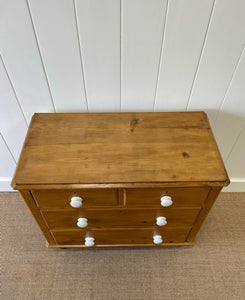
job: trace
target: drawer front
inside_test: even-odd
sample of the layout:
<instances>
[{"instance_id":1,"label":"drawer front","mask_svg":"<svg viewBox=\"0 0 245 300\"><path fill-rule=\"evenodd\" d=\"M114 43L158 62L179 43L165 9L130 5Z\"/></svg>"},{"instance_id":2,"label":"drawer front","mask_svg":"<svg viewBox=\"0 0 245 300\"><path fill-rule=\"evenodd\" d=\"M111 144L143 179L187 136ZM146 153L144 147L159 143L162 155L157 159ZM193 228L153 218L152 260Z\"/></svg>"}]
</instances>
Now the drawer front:
<instances>
[{"instance_id":1,"label":"drawer front","mask_svg":"<svg viewBox=\"0 0 245 300\"><path fill-rule=\"evenodd\" d=\"M187 226L191 226L194 222L199 212L199 208L190 209L184 208L176 208L172 209L167 208L163 209L142 209L138 210L132 209L100 210L85 210L77 209L53 211L41 211L50 229L69 228L79 228L78 218L86 218L87 221L83 227L92 228L115 228L153 227L159 228L160 227ZM166 221L164 223L162 217L164 217Z\"/></svg>"},{"instance_id":2,"label":"drawer front","mask_svg":"<svg viewBox=\"0 0 245 300\"><path fill-rule=\"evenodd\" d=\"M162 207L161 202L161 198L165 196L170 196L173 202L171 207L200 207L203 203L207 197L209 192L210 188L200 187L195 188L174 188L144 189L126 189L126 207Z\"/></svg>"},{"instance_id":3,"label":"drawer front","mask_svg":"<svg viewBox=\"0 0 245 300\"><path fill-rule=\"evenodd\" d=\"M115 229L117 230L85 230L79 229L75 230L53 231L52 232L54 236L57 243L61 245L85 245L85 237L94 237L94 246L98 246L129 245L133 246L142 245L160 245L166 243L184 243L190 230L190 227L186 227L184 228L179 228L157 229L140 229L136 230L131 229L123 230ZM162 242L158 244L154 244L153 240L153 236L157 236L155 235L160 235L162 239Z\"/></svg>"},{"instance_id":4,"label":"drawer front","mask_svg":"<svg viewBox=\"0 0 245 300\"><path fill-rule=\"evenodd\" d=\"M76 196L82 198L82 207L103 207L118 206L118 189L78 189L76 190L33 190L31 191L37 203L40 208L70 208L71 206L70 202L72 197Z\"/></svg>"}]
</instances>

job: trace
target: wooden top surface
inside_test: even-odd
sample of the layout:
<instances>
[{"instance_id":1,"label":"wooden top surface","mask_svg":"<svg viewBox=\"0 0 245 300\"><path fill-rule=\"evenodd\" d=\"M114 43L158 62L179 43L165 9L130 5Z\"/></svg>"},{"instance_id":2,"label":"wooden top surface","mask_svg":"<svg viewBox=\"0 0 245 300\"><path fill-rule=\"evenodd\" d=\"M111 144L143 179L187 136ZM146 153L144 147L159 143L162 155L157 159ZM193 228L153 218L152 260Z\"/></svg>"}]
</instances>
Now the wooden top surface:
<instances>
[{"instance_id":1,"label":"wooden top surface","mask_svg":"<svg viewBox=\"0 0 245 300\"><path fill-rule=\"evenodd\" d=\"M144 183L181 183L195 182L200 183L211 182L217 182L221 185L227 185L229 181L206 115L202 112L168 112L162 113L93 113L35 114L32 119L12 183L13 187L17 189L23 185L81 184Z\"/></svg>"}]
</instances>

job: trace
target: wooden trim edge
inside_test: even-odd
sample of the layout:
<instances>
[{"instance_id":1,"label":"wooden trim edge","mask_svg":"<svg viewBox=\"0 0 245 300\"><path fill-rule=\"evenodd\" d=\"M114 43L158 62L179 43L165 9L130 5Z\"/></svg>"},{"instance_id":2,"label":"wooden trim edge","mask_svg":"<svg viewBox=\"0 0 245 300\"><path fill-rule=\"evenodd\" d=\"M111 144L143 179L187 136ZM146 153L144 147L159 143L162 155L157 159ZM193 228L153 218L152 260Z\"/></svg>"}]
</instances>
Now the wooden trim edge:
<instances>
[{"instance_id":1,"label":"wooden trim edge","mask_svg":"<svg viewBox=\"0 0 245 300\"><path fill-rule=\"evenodd\" d=\"M165 247L174 246L178 247L183 246L190 246L194 244L192 242L174 243L167 243L159 245L151 244L123 244L105 245L97 245L92 247L88 247L84 245L68 245L62 244L58 245L50 245L47 241L46 243L46 247L49 248L93 248L112 247L151 247Z\"/></svg>"},{"instance_id":2,"label":"wooden trim edge","mask_svg":"<svg viewBox=\"0 0 245 300\"><path fill-rule=\"evenodd\" d=\"M31 195L29 191L30 190L21 190L20 193L22 197L29 209L31 213L35 220L46 239L50 244L51 245L56 244L55 240L52 234L49 230L39 210L36 206L34 200Z\"/></svg>"},{"instance_id":3,"label":"wooden trim edge","mask_svg":"<svg viewBox=\"0 0 245 300\"><path fill-rule=\"evenodd\" d=\"M223 187L214 187L216 188L212 188L211 192L209 193L208 197L199 214L188 235L186 239L186 242L193 242L197 234L206 218L215 201L219 194L222 188Z\"/></svg>"},{"instance_id":4,"label":"wooden trim edge","mask_svg":"<svg viewBox=\"0 0 245 300\"><path fill-rule=\"evenodd\" d=\"M222 157L216 140L214 135L213 130L208 117L207 113L204 112L204 114L206 118L206 120L209 126L209 128L211 132L214 143L216 147L217 152L219 157L218 157L223 167L225 173L226 179L224 182L225 182L225 185L223 186L228 186L230 184L230 180L226 169L225 166L224 162Z\"/></svg>"},{"instance_id":5,"label":"wooden trim edge","mask_svg":"<svg viewBox=\"0 0 245 300\"><path fill-rule=\"evenodd\" d=\"M37 189L80 189L103 188L150 188L173 187L221 187L229 185L229 181L218 181L216 182L149 182L127 183L95 183L73 184L58 184L60 183L54 184L17 184L13 183L12 187L16 190Z\"/></svg>"}]
</instances>

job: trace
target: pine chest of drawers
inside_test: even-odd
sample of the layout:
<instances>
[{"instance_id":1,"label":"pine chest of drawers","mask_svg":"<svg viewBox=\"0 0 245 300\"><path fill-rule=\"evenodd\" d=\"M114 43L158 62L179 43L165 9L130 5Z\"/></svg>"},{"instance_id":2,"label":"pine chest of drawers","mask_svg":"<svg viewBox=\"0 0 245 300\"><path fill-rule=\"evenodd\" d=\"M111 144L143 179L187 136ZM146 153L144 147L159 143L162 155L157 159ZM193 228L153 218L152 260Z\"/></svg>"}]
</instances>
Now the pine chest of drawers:
<instances>
[{"instance_id":1,"label":"pine chest of drawers","mask_svg":"<svg viewBox=\"0 0 245 300\"><path fill-rule=\"evenodd\" d=\"M43 233L49 247L87 247L118 246L140 246L191 245L201 225L223 186L229 185L229 180L205 113L201 112L167 113L119 113L35 114L32 119L11 186L19 191Z\"/></svg>"}]
</instances>

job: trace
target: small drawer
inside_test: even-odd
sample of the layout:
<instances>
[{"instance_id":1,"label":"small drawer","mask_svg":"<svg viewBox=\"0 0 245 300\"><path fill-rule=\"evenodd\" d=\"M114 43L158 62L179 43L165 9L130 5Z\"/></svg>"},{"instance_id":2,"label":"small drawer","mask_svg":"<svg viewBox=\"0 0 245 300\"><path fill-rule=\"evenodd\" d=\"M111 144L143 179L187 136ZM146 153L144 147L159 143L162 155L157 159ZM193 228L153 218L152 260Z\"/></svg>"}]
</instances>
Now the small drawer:
<instances>
[{"instance_id":1,"label":"small drawer","mask_svg":"<svg viewBox=\"0 0 245 300\"><path fill-rule=\"evenodd\" d=\"M114 230L110 229L106 230L86 230L82 229L72 230L62 230L64 231L53 230L52 232L57 243L61 245L78 245L85 246L86 238L93 238L92 244L89 246L128 246L159 245L163 245L166 243L184 243L190 230L190 227L185 227L183 228L154 229L130 229L124 230L118 229Z\"/></svg>"},{"instance_id":2,"label":"small drawer","mask_svg":"<svg viewBox=\"0 0 245 300\"><path fill-rule=\"evenodd\" d=\"M191 226L194 222L200 210L199 208L187 209L189 208L159 209L142 209L138 210L132 209L123 209L105 210L86 210L78 209L50 211L41 211L50 229L84 228L128 228L153 227L158 228L180 226Z\"/></svg>"},{"instance_id":3,"label":"small drawer","mask_svg":"<svg viewBox=\"0 0 245 300\"><path fill-rule=\"evenodd\" d=\"M200 207L204 202L208 195L210 188L200 187L196 188L170 188L144 189L146 188L140 189L126 189L126 207L164 207L164 199L166 199L166 207Z\"/></svg>"},{"instance_id":4,"label":"small drawer","mask_svg":"<svg viewBox=\"0 0 245 300\"><path fill-rule=\"evenodd\" d=\"M79 201L75 201L77 207L103 207L118 206L118 189L79 189L77 190L31 190L32 194L36 201L38 206L41 208L68 208L72 207L71 199L82 199ZM72 198L76 196L78 198Z\"/></svg>"}]
</instances>

